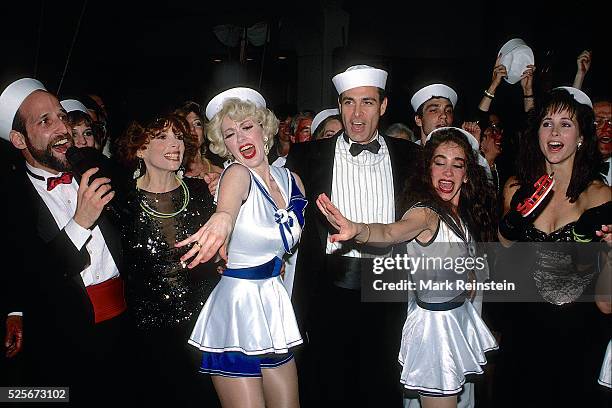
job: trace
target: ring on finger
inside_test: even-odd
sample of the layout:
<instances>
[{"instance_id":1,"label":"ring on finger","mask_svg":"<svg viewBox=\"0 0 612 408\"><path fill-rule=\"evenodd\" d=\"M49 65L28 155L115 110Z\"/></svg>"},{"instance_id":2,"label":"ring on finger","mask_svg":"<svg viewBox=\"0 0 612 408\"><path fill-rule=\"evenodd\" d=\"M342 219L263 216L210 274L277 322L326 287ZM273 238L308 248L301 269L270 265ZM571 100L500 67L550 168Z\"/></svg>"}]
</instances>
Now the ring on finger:
<instances>
[{"instance_id":1,"label":"ring on finger","mask_svg":"<svg viewBox=\"0 0 612 408\"><path fill-rule=\"evenodd\" d=\"M198 241L196 241L195 240L194 245L197 245L200 249L202 248L202 244Z\"/></svg>"}]
</instances>

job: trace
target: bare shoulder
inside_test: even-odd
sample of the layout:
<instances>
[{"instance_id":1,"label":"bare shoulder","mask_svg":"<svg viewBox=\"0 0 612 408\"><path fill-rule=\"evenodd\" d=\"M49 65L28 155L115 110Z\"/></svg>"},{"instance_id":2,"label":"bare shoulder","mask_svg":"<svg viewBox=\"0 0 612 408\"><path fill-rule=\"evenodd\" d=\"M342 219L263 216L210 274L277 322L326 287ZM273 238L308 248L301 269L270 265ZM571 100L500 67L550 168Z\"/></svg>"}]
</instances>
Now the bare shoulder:
<instances>
[{"instance_id":1,"label":"bare shoulder","mask_svg":"<svg viewBox=\"0 0 612 408\"><path fill-rule=\"evenodd\" d=\"M402 220L407 220L416 221L426 225L428 229L436 230L439 217L437 213L431 209L427 207L413 207L405 212L403 216L402 215Z\"/></svg>"},{"instance_id":2,"label":"bare shoulder","mask_svg":"<svg viewBox=\"0 0 612 408\"><path fill-rule=\"evenodd\" d=\"M250 183L250 172L245 166L235 163L226 168L224 172L221 179L221 189L225 186L232 186L241 190L248 190Z\"/></svg>"},{"instance_id":3,"label":"bare shoulder","mask_svg":"<svg viewBox=\"0 0 612 408\"><path fill-rule=\"evenodd\" d=\"M228 167L225 170L223 174L223 178L233 179L234 180L238 178L250 178L250 173L248 169L243 165L237 163L233 163Z\"/></svg>"},{"instance_id":4,"label":"bare shoulder","mask_svg":"<svg viewBox=\"0 0 612 408\"><path fill-rule=\"evenodd\" d=\"M580 198L581 201L583 201L584 208L586 209L598 206L612 200L612 188L601 181L597 180L591 183L583 193Z\"/></svg>"}]
</instances>

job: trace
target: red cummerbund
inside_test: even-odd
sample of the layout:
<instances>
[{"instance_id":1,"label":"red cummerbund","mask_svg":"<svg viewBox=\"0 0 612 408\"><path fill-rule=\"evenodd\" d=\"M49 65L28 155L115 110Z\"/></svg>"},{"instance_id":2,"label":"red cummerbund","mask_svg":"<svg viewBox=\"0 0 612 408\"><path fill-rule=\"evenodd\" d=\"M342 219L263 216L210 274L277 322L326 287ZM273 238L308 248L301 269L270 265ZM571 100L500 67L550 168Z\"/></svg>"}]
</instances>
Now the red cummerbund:
<instances>
[{"instance_id":1,"label":"red cummerbund","mask_svg":"<svg viewBox=\"0 0 612 408\"><path fill-rule=\"evenodd\" d=\"M86 287L87 292L93 306L95 315L95 324L114 318L124 312L127 308L124 293L124 283L122 277L117 277L106 281L100 284Z\"/></svg>"}]
</instances>

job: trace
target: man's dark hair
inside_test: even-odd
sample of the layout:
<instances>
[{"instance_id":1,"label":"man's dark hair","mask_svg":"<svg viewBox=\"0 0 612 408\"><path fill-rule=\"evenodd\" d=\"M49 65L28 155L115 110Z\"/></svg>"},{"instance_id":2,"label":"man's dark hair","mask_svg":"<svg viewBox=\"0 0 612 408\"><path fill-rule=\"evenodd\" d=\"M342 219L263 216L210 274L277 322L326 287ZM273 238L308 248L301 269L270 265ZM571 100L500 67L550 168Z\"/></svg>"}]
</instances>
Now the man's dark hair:
<instances>
[{"instance_id":1,"label":"man's dark hair","mask_svg":"<svg viewBox=\"0 0 612 408\"><path fill-rule=\"evenodd\" d=\"M419 106L415 113L416 116L421 117L423 116L423 112L425 103L432 99L441 98L445 99L452 103L449 98L448 98L444 96L432 96L432 97L428 99ZM454 105L453 108L454 110Z\"/></svg>"},{"instance_id":2,"label":"man's dark hair","mask_svg":"<svg viewBox=\"0 0 612 408\"><path fill-rule=\"evenodd\" d=\"M382 102L386 97L386 90L381 88L377 88L379 96L379 102L382 103ZM342 92L338 97L338 101L341 101L342 96Z\"/></svg>"}]
</instances>

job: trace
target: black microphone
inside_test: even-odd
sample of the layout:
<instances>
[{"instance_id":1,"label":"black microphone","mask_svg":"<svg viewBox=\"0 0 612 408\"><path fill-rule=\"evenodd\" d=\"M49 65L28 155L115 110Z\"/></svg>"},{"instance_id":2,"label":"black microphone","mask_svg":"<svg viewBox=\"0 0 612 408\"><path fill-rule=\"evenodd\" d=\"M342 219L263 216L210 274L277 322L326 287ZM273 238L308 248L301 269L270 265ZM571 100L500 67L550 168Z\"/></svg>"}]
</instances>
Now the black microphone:
<instances>
[{"instance_id":1,"label":"black microphone","mask_svg":"<svg viewBox=\"0 0 612 408\"><path fill-rule=\"evenodd\" d=\"M104 177L111 178L111 170L106 157L99 151L93 147L86 147L78 148L72 145L66 152L66 159L70 164L74 173L76 173L80 178L88 170L95 167L100 169L90 177L90 182L97 178Z\"/></svg>"},{"instance_id":2,"label":"black microphone","mask_svg":"<svg viewBox=\"0 0 612 408\"><path fill-rule=\"evenodd\" d=\"M91 176L89 180L89 184L98 178L106 178L113 179L112 175L113 173L112 168L110 164L110 160L99 151L93 147L85 147L79 148L72 146L66 150L66 158L70 165L79 182L85 172L92 168L97 167L98 171ZM112 201L117 201L115 196L113 200L107 205L107 209L111 209L112 205ZM105 193L102 197L114 190L112 189Z\"/></svg>"}]
</instances>

